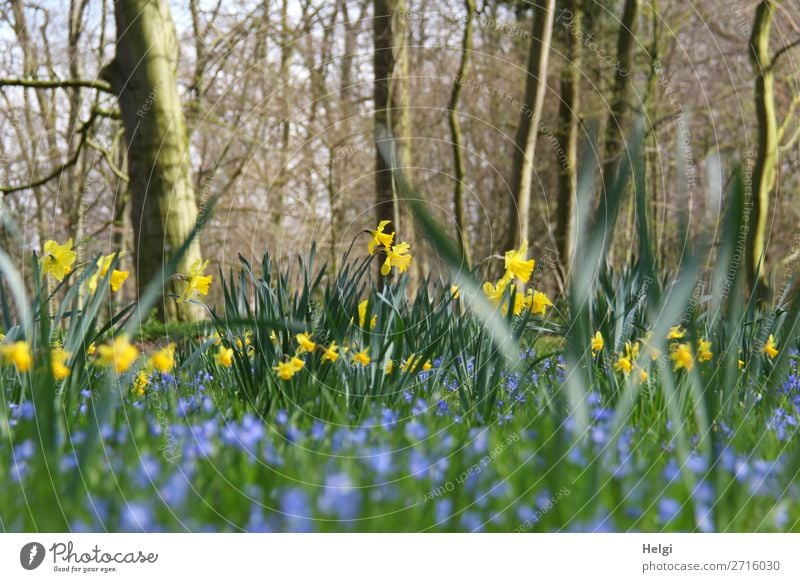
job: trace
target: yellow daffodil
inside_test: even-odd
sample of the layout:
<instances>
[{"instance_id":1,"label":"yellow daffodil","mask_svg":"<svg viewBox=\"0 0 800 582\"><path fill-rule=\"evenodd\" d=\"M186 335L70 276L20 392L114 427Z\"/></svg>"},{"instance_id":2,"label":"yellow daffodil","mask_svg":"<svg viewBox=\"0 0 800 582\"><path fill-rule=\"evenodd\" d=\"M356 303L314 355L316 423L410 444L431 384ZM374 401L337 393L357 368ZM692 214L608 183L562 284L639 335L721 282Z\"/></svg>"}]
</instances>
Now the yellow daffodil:
<instances>
[{"instance_id":1,"label":"yellow daffodil","mask_svg":"<svg viewBox=\"0 0 800 582\"><path fill-rule=\"evenodd\" d=\"M95 271L89 279L87 283L88 289L92 292L96 291L99 281L106 276L116 254L110 254L98 259L95 267ZM117 292L125 281L129 278L129 272L113 269L109 282L112 292ZM123 252L118 255L122 256Z\"/></svg>"},{"instance_id":2,"label":"yellow daffodil","mask_svg":"<svg viewBox=\"0 0 800 582\"><path fill-rule=\"evenodd\" d=\"M741 369L744 367L745 363L743 360L739 359L738 360L738 368Z\"/></svg>"},{"instance_id":3,"label":"yellow daffodil","mask_svg":"<svg viewBox=\"0 0 800 582\"><path fill-rule=\"evenodd\" d=\"M69 358L69 354L64 351L63 348L55 348L51 353L51 366L53 377L57 380L62 380L68 377L70 372L70 368L66 364L67 359Z\"/></svg>"},{"instance_id":4,"label":"yellow daffodil","mask_svg":"<svg viewBox=\"0 0 800 582\"><path fill-rule=\"evenodd\" d=\"M77 253L73 250L73 242L71 238L61 246L53 240L46 241L43 247L43 252L41 260L42 270L43 274L49 274L59 281L63 280L65 276L69 273L77 257Z\"/></svg>"},{"instance_id":5,"label":"yellow daffodil","mask_svg":"<svg viewBox=\"0 0 800 582\"><path fill-rule=\"evenodd\" d=\"M674 370L676 371L682 368L688 371L691 370L694 364L694 358L689 344L685 343L681 343L673 347L670 356L674 363Z\"/></svg>"},{"instance_id":6,"label":"yellow daffodil","mask_svg":"<svg viewBox=\"0 0 800 582\"><path fill-rule=\"evenodd\" d=\"M699 338L698 341L698 349L697 358L699 362L705 362L711 360L714 354L709 350L711 350L712 342L705 340L707 339Z\"/></svg>"},{"instance_id":7,"label":"yellow daffodil","mask_svg":"<svg viewBox=\"0 0 800 582\"><path fill-rule=\"evenodd\" d=\"M368 250L371 256L373 255L377 246L382 246L388 249L392 244L395 233L384 233L384 228L390 223L389 219L388 220L380 221L376 230L370 231L372 238L368 245Z\"/></svg>"},{"instance_id":8,"label":"yellow daffodil","mask_svg":"<svg viewBox=\"0 0 800 582\"><path fill-rule=\"evenodd\" d=\"M129 338L126 335L116 336L111 345L101 345L97 349L100 360L103 364L114 368L117 373L125 373L139 357L139 350L129 342Z\"/></svg>"},{"instance_id":9,"label":"yellow daffodil","mask_svg":"<svg viewBox=\"0 0 800 582\"><path fill-rule=\"evenodd\" d=\"M296 372L295 367L291 362L280 362L272 368L277 374L279 378L285 381L289 380L293 377Z\"/></svg>"},{"instance_id":10,"label":"yellow daffodil","mask_svg":"<svg viewBox=\"0 0 800 582\"><path fill-rule=\"evenodd\" d=\"M388 374L387 375L392 373L394 369L394 361L392 360L388 360L385 365L385 374Z\"/></svg>"},{"instance_id":11,"label":"yellow daffodil","mask_svg":"<svg viewBox=\"0 0 800 582\"><path fill-rule=\"evenodd\" d=\"M402 363L401 369L404 373L411 372L415 372L419 370L426 371L432 369L432 365L429 360L422 363L421 357L414 354L412 354Z\"/></svg>"},{"instance_id":12,"label":"yellow daffodil","mask_svg":"<svg viewBox=\"0 0 800 582\"><path fill-rule=\"evenodd\" d=\"M14 365L18 372L23 373L29 371L33 364L33 360L29 345L26 341L17 341L7 345L0 345L0 354L4 362Z\"/></svg>"},{"instance_id":13,"label":"yellow daffodil","mask_svg":"<svg viewBox=\"0 0 800 582\"><path fill-rule=\"evenodd\" d=\"M146 371L142 370L136 376L133 382L133 390L139 398L144 395L149 380L149 376Z\"/></svg>"},{"instance_id":14,"label":"yellow daffodil","mask_svg":"<svg viewBox=\"0 0 800 582\"><path fill-rule=\"evenodd\" d=\"M368 347L352 354L352 361L362 366L366 366L370 364L371 360L370 356L368 354L369 349Z\"/></svg>"},{"instance_id":15,"label":"yellow daffodil","mask_svg":"<svg viewBox=\"0 0 800 582\"><path fill-rule=\"evenodd\" d=\"M279 340L275 330L271 330L270 333L269 337L273 344L277 344Z\"/></svg>"},{"instance_id":16,"label":"yellow daffodil","mask_svg":"<svg viewBox=\"0 0 800 582\"><path fill-rule=\"evenodd\" d=\"M640 369L639 376L640 383L641 382L645 382L647 381L649 376L648 375L647 371L643 369Z\"/></svg>"},{"instance_id":17,"label":"yellow daffodil","mask_svg":"<svg viewBox=\"0 0 800 582\"><path fill-rule=\"evenodd\" d=\"M316 343L311 340L311 334L304 332L305 333L300 333L295 336L300 348L300 353L307 352L313 352L316 347Z\"/></svg>"},{"instance_id":18,"label":"yellow daffodil","mask_svg":"<svg viewBox=\"0 0 800 582\"><path fill-rule=\"evenodd\" d=\"M387 248L386 254L386 258L381 268L381 274L385 276L389 275L392 267L397 268L400 273L404 273L410 264L413 256L409 254L410 246L406 241Z\"/></svg>"},{"instance_id":19,"label":"yellow daffodil","mask_svg":"<svg viewBox=\"0 0 800 582\"><path fill-rule=\"evenodd\" d=\"M667 337L668 340L678 340L683 338L687 331L680 326L673 326L669 331Z\"/></svg>"},{"instance_id":20,"label":"yellow daffodil","mask_svg":"<svg viewBox=\"0 0 800 582\"><path fill-rule=\"evenodd\" d=\"M118 292L122 285L129 277L129 272L125 271L113 270L110 280L110 285L112 292Z\"/></svg>"},{"instance_id":21,"label":"yellow daffodil","mask_svg":"<svg viewBox=\"0 0 800 582\"><path fill-rule=\"evenodd\" d=\"M207 267L208 261L203 262L201 259L197 259L190 268L189 274L184 277L186 284L184 290L176 301L181 302L188 301L200 295L208 295L209 287L213 279L213 275L202 275Z\"/></svg>"},{"instance_id":22,"label":"yellow daffodil","mask_svg":"<svg viewBox=\"0 0 800 582\"><path fill-rule=\"evenodd\" d=\"M628 357L620 356L617 361L614 365L615 370L623 372L623 374L628 375L631 371L633 366L631 361Z\"/></svg>"},{"instance_id":23,"label":"yellow daffodil","mask_svg":"<svg viewBox=\"0 0 800 582\"><path fill-rule=\"evenodd\" d=\"M604 346L604 339L599 329L592 338L591 341L591 349L593 357L598 353L603 350Z\"/></svg>"},{"instance_id":24,"label":"yellow daffodil","mask_svg":"<svg viewBox=\"0 0 800 582\"><path fill-rule=\"evenodd\" d=\"M218 351L215 355L215 362L219 365L223 367L228 368L232 365L234 352L232 348L227 348L221 344Z\"/></svg>"},{"instance_id":25,"label":"yellow daffodil","mask_svg":"<svg viewBox=\"0 0 800 582\"><path fill-rule=\"evenodd\" d=\"M175 353L175 343L171 343L156 352L150 357L150 364L152 368L157 370L162 373L170 373L173 369L175 365L174 353Z\"/></svg>"},{"instance_id":26,"label":"yellow daffodil","mask_svg":"<svg viewBox=\"0 0 800 582\"><path fill-rule=\"evenodd\" d=\"M525 283L528 283L535 267L535 259L527 259L528 244L525 240L519 249L515 250L510 250L505 253L505 268L507 273L510 273Z\"/></svg>"},{"instance_id":27,"label":"yellow daffodil","mask_svg":"<svg viewBox=\"0 0 800 582\"><path fill-rule=\"evenodd\" d=\"M292 367L292 368L295 373L303 369L305 362L301 359L294 355L288 362Z\"/></svg>"},{"instance_id":28,"label":"yellow daffodil","mask_svg":"<svg viewBox=\"0 0 800 582\"><path fill-rule=\"evenodd\" d=\"M640 351L640 345L638 341L634 342L627 341L625 344L625 356L632 362L638 359Z\"/></svg>"},{"instance_id":29,"label":"yellow daffodil","mask_svg":"<svg viewBox=\"0 0 800 582\"><path fill-rule=\"evenodd\" d=\"M323 349L322 361L336 362L340 356L336 342L332 341L328 347Z\"/></svg>"},{"instance_id":30,"label":"yellow daffodil","mask_svg":"<svg viewBox=\"0 0 800 582\"><path fill-rule=\"evenodd\" d=\"M488 281L483 284L483 290L488 300L495 305L499 304L508 285L511 280L511 273L509 271L494 285Z\"/></svg>"},{"instance_id":31,"label":"yellow daffodil","mask_svg":"<svg viewBox=\"0 0 800 582\"><path fill-rule=\"evenodd\" d=\"M87 354L90 355L94 355L96 352L96 346L95 342L91 342L87 348Z\"/></svg>"},{"instance_id":32,"label":"yellow daffodil","mask_svg":"<svg viewBox=\"0 0 800 582\"><path fill-rule=\"evenodd\" d=\"M365 327L366 316L368 305L368 299L367 299L359 303L358 307L359 321L359 327ZM370 329L374 329L377 321L377 314L373 314L370 321Z\"/></svg>"},{"instance_id":33,"label":"yellow daffodil","mask_svg":"<svg viewBox=\"0 0 800 582\"><path fill-rule=\"evenodd\" d=\"M531 290L529 288L526 300L526 306L530 309L533 314L538 314L545 315L547 307L552 307L553 305L549 298L542 292Z\"/></svg>"},{"instance_id":34,"label":"yellow daffodil","mask_svg":"<svg viewBox=\"0 0 800 582\"><path fill-rule=\"evenodd\" d=\"M779 353L775 340L772 334L770 334L767 341L762 350L770 359L774 359Z\"/></svg>"}]
</instances>

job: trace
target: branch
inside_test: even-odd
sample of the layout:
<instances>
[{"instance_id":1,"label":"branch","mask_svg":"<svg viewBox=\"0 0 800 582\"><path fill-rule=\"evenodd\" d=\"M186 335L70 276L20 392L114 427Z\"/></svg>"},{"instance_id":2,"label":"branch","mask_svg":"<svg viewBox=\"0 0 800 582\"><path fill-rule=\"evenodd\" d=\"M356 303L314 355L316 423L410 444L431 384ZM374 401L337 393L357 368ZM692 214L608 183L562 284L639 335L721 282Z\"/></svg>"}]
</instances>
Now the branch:
<instances>
[{"instance_id":1,"label":"branch","mask_svg":"<svg viewBox=\"0 0 800 582\"><path fill-rule=\"evenodd\" d=\"M9 194L29 189L33 189L43 185L51 180L57 178L68 168L76 164L79 158L82 149L88 138L87 132L98 114L98 112L93 111L86 122L77 130L81 137L73 155L49 174L44 177L23 185L12 187L0 184L0 194Z\"/></svg>"},{"instance_id":2,"label":"branch","mask_svg":"<svg viewBox=\"0 0 800 582\"><path fill-rule=\"evenodd\" d=\"M88 146L102 154L103 157L114 175L119 179L127 183L130 181L128 176L120 169L115 165L111 158L111 153L100 144L87 137L85 141Z\"/></svg>"},{"instance_id":3,"label":"branch","mask_svg":"<svg viewBox=\"0 0 800 582\"><path fill-rule=\"evenodd\" d=\"M780 57L787 52L800 45L800 38L799 38L793 42L786 45L776 52L771 61L771 65L774 67L775 64Z\"/></svg>"},{"instance_id":4,"label":"branch","mask_svg":"<svg viewBox=\"0 0 800 582\"><path fill-rule=\"evenodd\" d=\"M45 80L33 79L9 78L0 78L0 88L8 86L15 86L38 89L77 88L81 87L99 90L107 93L114 94L110 84L100 80L70 79L49 79Z\"/></svg>"}]
</instances>

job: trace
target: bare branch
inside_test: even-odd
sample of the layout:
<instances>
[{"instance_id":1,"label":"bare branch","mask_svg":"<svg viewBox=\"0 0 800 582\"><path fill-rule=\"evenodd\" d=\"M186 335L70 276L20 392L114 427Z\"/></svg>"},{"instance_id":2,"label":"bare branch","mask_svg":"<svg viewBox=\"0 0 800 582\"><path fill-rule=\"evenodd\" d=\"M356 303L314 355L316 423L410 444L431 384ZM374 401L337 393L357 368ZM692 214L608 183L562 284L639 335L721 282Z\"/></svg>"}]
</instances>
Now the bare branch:
<instances>
[{"instance_id":1,"label":"bare branch","mask_svg":"<svg viewBox=\"0 0 800 582\"><path fill-rule=\"evenodd\" d=\"M0 78L0 88L8 86L15 86L40 89L75 88L79 87L84 88L88 88L112 94L114 93L110 85L104 81L83 79L48 79L44 80L36 79L8 78Z\"/></svg>"}]
</instances>

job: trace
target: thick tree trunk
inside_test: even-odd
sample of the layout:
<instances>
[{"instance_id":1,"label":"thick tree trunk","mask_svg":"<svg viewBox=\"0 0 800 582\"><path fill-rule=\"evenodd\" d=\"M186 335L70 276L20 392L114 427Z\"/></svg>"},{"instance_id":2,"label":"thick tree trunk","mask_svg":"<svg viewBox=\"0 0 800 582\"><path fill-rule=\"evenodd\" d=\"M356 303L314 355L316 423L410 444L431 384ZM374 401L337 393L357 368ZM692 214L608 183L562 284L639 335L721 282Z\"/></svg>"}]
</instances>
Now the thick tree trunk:
<instances>
[{"instance_id":1,"label":"thick tree trunk","mask_svg":"<svg viewBox=\"0 0 800 582\"><path fill-rule=\"evenodd\" d=\"M470 54L472 50L473 23L476 10L476 0L465 0L466 20L462 41L462 53L458 72L452 88L449 106L449 123L450 127L454 160L454 184L453 201L457 235L467 268L471 266L471 256L464 196L464 182L465 176L461 126L458 108L462 82L467 73Z\"/></svg>"},{"instance_id":2,"label":"thick tree trunk","mask_svg":"<svg viewBox=\"0 0 800 582\"><path fill-rule=\"evenodd\" d=\"M531 192L535 152L545 94L550 50L555 9L555 0L545 0L533 6L533 21L527 70L525 97L515 141L514 159L512 169L511 183L514 200L510 206L506 244L506 249L518 247L521 241L528 238L530 218Z\"/></svg>"},{"instance_id":3,"label":"thick tree trunk","mask_svg":"<svg viewBox=\"0 0 800 582\"><path fill-rule=\"evenodd\" d=\"M576 32L582 30L583 18L581 0L566 0L564 4L565 14L571 19L569 27L563 26L566 55L568 62L562 71L560 80L561 100L559 111L559 126L556 136L559 147L558 203L557 208L556 242L560 262L566 271L573 249L574 228L573 211L577 187L577 156L579 121L578 111L580 102L579 95L581 72L580 50Z\"/></svg>"},{"instance_id":4,"label":"thick tree trunk","mask_svg":"<svg viewBox=\"0 0 800 582\"><path fill-rule=\"evenodd\" d=\"M763 265L766 259L767 217L770 195L776 183L778 163L778 130L775 105L775 81L772 58L770 51L770 34L776 3L772 0L764 0L757 7L750 41L751 55L756 76L755 89L755 103L758 128L757 154L753 170L753 188L747 278L750 289L754 289L757 282L765 283L765 271Z\"/></svg>"},{"instance_id":5,"label":"thick tree trunk","mask_svg":"<svg viewBox=\"0 0 800 582\"><path fill-rule=\"evenodd\" d=\"M198 213L189 166L188 138L177 87L176 74L178 48L174 26L166 0L116 0L115 5L117 36L115 59L103 72L118 96L126 135L131 194L131 214L134 233L133 250L139 292L158 275L162 267L192 233ZM164 301L159 302L159 314L166 319L188 321L197 318L197 309L189 303L178 304L165 296ZM178 272L188 272L193 262L201 257L199 243L195 241L178 265ZM170 281L164 292L180 292L180 285Z\"/></svg>"}]
</instances>

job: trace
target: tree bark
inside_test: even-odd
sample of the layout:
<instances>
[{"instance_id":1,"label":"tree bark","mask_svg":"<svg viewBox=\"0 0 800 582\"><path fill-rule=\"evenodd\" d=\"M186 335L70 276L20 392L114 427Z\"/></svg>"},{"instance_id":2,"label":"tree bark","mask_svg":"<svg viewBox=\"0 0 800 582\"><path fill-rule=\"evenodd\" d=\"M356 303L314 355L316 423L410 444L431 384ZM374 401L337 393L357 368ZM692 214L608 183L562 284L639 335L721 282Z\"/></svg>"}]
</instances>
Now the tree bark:
<instances>
[{"instance_id":1,"label":"tree bark","mask_svg":"<svg viewBox=\"0 0 800 582\"><path fill-rule=\"evenodd\" d=\"M390 220L395 230L399 228L397 202L394 194L391 168L381 151L380 142L387 136L384 132L391 129L391 102L390 85L395 66L395 61L393 45L394 37L392 23L396 0L374 0L373 28L374 40L373 66L374 70L374 126L376 138L375 179L375 203L376 221Z\"/></svg>"},{"instance_id":2,"label":"tree bark","mask_svg":"<svg viewBox=\"0 0 800 582\"><path fill-rule=\"evenodd\" d=\"M516 135L511 181L513 200L509 210L506 249L515 248L528 237L530 218L531 192L535 152L545 94L550 50L555 9L555 0L545 0L533 7L532 35L527 67L527 77L524 102Z\"/></svg>"},{"instance_id":3,"label":"tree bark","mask_svg":"<svg viewBox=\"0 0 800 582\"><path fill-rule=\"evenodd\" d=\"M581 0L566 0L564 4L565 14L571 15L570 27L563 27L567 63L562 71L560 80L561 100L559 111L559 124L556 136L559 148L559 163L556 241L560 263L566 272L573 250L574 226L573 211L577 193L577 159L579 120L578 110L580 105L579 93L581 72L581 63L579 43L575 31L582 30L583 20Z\"/></svg>"},{"instance_id":4,"label":"tree bark","mask_svg":"<svg viewBox=\"0 0 800 582\"><path fill-rule=\"evenodd\" d=\"M773 59L770 53L770 34L776 2L772 0L764 0L757 5L750 41L751 56L756 76L754 96L758 131L756 159L753 169L753 184L751 222L749 234L749 249L747 273L748 286L753 290L757 282L766 283L763 264L766 259L766 242L767 214L769 206L770 195L776 183L778 166L778 129L775 105L775 81Z\"/></svg>"},{"instance_id":5,"label":"tree bark","mask_svg":"<svg viewBox=\"0 0 800 582\"><path fill-rule=\"evenodd\" d=\"M472 42L476 4L475 0L465 0L466 16L466 21L462 41L462 53L457 76L453 84L448 108L454 161L454 184L453 201L457 235L464 260L468 269L471 265L471 256L464 196L464 182L465 176L461 126L458 108L462 82L467 73L470 54L472 50Z\"/></svg>"},{"instance_id":6,"label":"tree bark","mask_svg":"<svg viewBox=\"0 0 800 582\"><path fill-rule=\"evenodd\" d=\"M626 124L629 111L630 77L632 73L636 30L639 11L639 0L625 0L624 8L617 39L617 61L615 71L615 79L611 102L611 107L606 127L605 148L605 161L603 171L603 181L606 192L613 182L625 140Z\"/></svg>"},{"instance_id":7,"label":"tree bark","mask_svg":"<svg viewBox=\"0 0 800 582\"><path fill-rule=\"evenodd\" d=\"M117 32L116 51L113 62L102 72L118 96L126 136L131 194L131 214L134 233L133 248L139 294L149 282L158 276L162 267L192 233L198 213L189 166L188 137L178 92L176 76L178 49L174 24L166 0L115 0L115 16ZM165 285L165 298L159 304L159 316L166 320L192 321L198 317L197 308L188 303L179 304L166 296L166 292L180 292L181 285L171 281ZM199 243L195 240L178 265L178 273L186 273L194 261L201 258Z\"/></svg>"}]
</instances>

